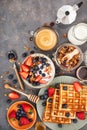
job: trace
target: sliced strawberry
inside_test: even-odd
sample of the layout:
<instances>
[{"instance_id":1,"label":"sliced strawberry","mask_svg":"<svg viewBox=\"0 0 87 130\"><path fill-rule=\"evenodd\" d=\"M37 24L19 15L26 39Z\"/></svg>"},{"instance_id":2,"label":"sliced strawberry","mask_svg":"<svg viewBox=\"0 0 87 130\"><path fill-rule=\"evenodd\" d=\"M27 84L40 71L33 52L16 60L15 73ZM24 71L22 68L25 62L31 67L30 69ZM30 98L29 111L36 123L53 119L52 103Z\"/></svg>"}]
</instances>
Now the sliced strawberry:
<instances>
[{"instance_id":1,"label":"sliced strawberry","mask_svg":"<svg viewBox=\"0 0 87 130\"><path fill-rule=\"evenodd\" d=\"M17 119L16 118L16 112L17 111L13 110L9 113L9 118L13 120Z\"/></svg>"},{"instance_id":2,"label":"sliced strawberry","mask_svg":"<svg viewBox=\"0 0 87 130\"><path fill-rule=\"evenodd\" d=\"M25 62L26 65L28 66L32 66L33 65L33 61L31 56L29 56Z\"/></svg>"},{"instance_id":3,"label":"sliced strawberry","mask_svg":"<svg viewBox=\"0 0 87 130\"><path fill-rule=\"evenodd\" d=\"M29 72L30 71L29 66L28 66L24 64L22 64L21 67L22 71L27 72Z\"/></svg>"},{"instance_id":4,"label":"sliced strawberry","mask_svg":"<svg viewBox=\"0 0 87 130\"><path fill-rule=\"evenodd\" d=\"M28 76L28 72L21 72L23 71L19 72L20 76L24 79L26 79Z\"/></svg>"},{"instance_id":5,"label":"sliced strawberry","mask_svg":"<svg viewBox=\"0 0 87 130\"><path fill-rule=\"evenodd\" d=\"M51 87L49 88L48 89L48 95L49 97L53 96L53 95L55 91L55 89Z\"/></svg>"},{"instance_id":6,"label":"sliced strawberry","mask_svg":"<svg viewBox=\"0 0 87 130\"><path fill-rule=\"evenodd\" d=\"M86 116L85 112L77 112L76 115L80 120L84 120Z\"/></svg>"},{"instance_id":7,"label":"sliced strawberry","mask_svg":"<svg viewBox=\"0 0 87 130\"><path fill-rule=\"evenodd\" d=\"M26 125L30 123L29 119L26 117L21 117L20 120L20 125Z\"/></svg>"},{"instance_id":8,"label":"sliced strawberry","mask_svg":"<svg viewBox=\"0 0 87 130\"><path fill-rule=\"evenodd\" d=\"M74 88L76 92L80 92L83 88L83 86L78 82L74 82Z\"/></svg>"},{"instance_id":9,"label":"sliced strawberry","mask_svg":"<svg viewBox=\"0 0 87 130\"><path fill-rule=\"evenodd\" d=\"M25 103L21 104L24 111L27 112L31 112L33 110L31 106L28 104Z\"/></svg>"},{"instance_id":10,"label":"sliced strawberry","mask_svg":"<svg viewBox=\"0 0 87 130\"><path fill-rule=\"evenodd\" d=\"M38 82L41 84L46 84L47 82L47 81L42 79Z\"/></svg>"},{"instance_id":11,"label":"sliced strawberry","mask_svg":"<svg viewBox=\"0 0 87 130\"><path fill-rule=\"evenodd\" d=\"M14 100L20 98L20 95L16 92L12 91L14 92L10 92L8 95L8 97L12 100Z\"/></svg>"},{"instance_id":12,"label":"sliced strawberry","mask_svg":"<svg viewBox=\"0 0 87 130\"><path fill-rule=\"evenodd\" d=\"M41 77L43 76L39 75L35 78L35 82L37 82L41 80L43 78Z\"/></svg>"}]
</instances>

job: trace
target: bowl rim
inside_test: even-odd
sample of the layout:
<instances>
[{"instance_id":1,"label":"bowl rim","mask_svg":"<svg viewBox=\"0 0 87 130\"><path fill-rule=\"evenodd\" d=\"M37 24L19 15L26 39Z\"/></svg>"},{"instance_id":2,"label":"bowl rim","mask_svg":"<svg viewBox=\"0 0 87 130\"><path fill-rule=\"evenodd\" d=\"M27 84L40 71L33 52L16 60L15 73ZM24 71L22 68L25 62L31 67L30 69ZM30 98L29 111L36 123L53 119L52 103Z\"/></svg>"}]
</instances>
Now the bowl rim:
<instances>
[{"instance_id":1,"label":"bowl rim","mask_svg":"<svg viewBox=\"0 0 87 130\"><path fill-rule=\"evenodd\" d=\"M54 58L56 62L56 63L62 70L69 71L75 70L76 68L80 66L80 65L83 61L83 54L81 50L78 46L71 44L73 43L65 42L67 43L63 43L59 46L58 47L56 50L55 55L54 53ZM69 70L68 68L63 66L64 65L59 64L58 60L57 59L58 52L60 48L64 47L62 46L67 46L66 45L75 47L75 48L79 50L80 54L80 60L77 65Z\"/></svg>"},{"instance_id":2,"label":"bowl rim","mask_svg":"<svg viewBox=\"0 0 87 130\"><path fill-rule=\"evenodd\" d=\"M26 128L26 130L29 129L35 124L37 117L36 109L35 108L30 102L26 101L18 101L12 104L11 105L8 109L7 114L7 120L11 127L17 130L25 130L25 128L21 129L22 128L15 128L15 127L10 121L8 116L10 112L10 110L14 105L23 103L27 103L28 104L33 108L35 117L33 122L30 127Z\"/></svg>"},{"instance_id":3,"label":"bowl rim","mask_svg":"<svg viewBox=\"0 0 87 130\"><path fill-rule=\"evenodd\" d=\"M37 89L44 88L42 87L47 87L49 84L50 86L50 84L53 80L55 76L55 67L53 62L49 57L44 54L40 53L36 53L32 54L26 57L22 63L22 64L29 58L27 57L33 56L31 57L38 56L45 57L51 64L53 70L51 79L49 79L51 80L46 83L48 84L42 84L38 86L34 86L31 84L26 80L22 78L22 79L26 85L27 85L32 88Z\"/></svg>"}]
</instances>

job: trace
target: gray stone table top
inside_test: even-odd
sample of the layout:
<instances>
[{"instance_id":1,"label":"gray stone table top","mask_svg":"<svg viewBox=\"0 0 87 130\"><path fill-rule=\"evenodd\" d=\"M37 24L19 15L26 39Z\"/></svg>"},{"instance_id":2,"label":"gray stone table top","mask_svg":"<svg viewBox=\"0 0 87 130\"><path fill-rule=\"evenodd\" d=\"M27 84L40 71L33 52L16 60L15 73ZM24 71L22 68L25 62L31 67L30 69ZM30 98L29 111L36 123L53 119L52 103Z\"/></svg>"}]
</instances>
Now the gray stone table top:
<instances>
[{"instance_id":1,"label":"gray stone table top","mask_svg":"<svg viewBox=\"0 0 87 130\"><path fill-rule=\"evenodd\" d=\"M22 53L26 52L26 47L27 45L30 49L28 52L28 54L33 53L30 51L34 50L36 52L40 52L42 53L40 50L36 49L34 43L29 40L30 34L29 36L29 31L32 30L34 31L35 30L39 27L43 25L45 23L49 23L56 20L56 15L58 8L65 4L69 4L72 5L76 3L81 2L80 0L0 0L0 130L12 130L12 127L9 126L8 123L6 119L6 115L7 109L13 102L13 101L9 104L7 103L7 99L6 95L9 91L5 90L3 86L5 82L9 82L12 86L13 84L13 82L7 79L8 73L14 73L14 78L15 80L16 76L13 69L12 68L12 64L8 62L6 55L8 51L13 49L16 50L18 57L18 62L23 62ZM87 0L83 0L84 4L83 5L78 12L78 15L76 21L72 24L67 26L61 25L63 24L55 25L56 30L58 31L60 36L59 40L59 44L61 44L68 41L68 39L63 37L63 34L68 32L69 28L73 25L82 22L86 22L87 24ZM85 43L84 45L80 46L83 52L87 49L87 44ZM25 92L30 92L31 90L25 84ZM45 54L49 56L56 50L51 51L53 52L43 52ZM80 129L81 130L87 130L87 125ZM20 100L26 100L24 96L21 96ZM75 75L75 73L73 72L69 74L68 75L76 76ZM34 93L37 94L38 92L38 90L34 90ZM34 130L35 125L30 129L33 130ZM37 120L38 121L40 121L39 116ZM48 127L47 130L50 130ZM17 85L18 86L19 86L18 82Z\"/></svg>"}]
</instances>

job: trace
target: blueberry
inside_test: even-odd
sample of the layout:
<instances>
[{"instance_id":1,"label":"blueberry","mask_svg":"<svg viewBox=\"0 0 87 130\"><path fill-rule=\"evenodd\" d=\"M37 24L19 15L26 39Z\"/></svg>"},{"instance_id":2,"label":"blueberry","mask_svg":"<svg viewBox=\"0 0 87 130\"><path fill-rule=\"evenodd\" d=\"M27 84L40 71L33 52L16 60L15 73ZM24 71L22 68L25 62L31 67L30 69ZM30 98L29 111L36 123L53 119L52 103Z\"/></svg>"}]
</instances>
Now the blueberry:
<instances>
[{"instance_id":1,"label":"blueberry","mask_svg":"<svg viewBox=\"0 0 87 130\"><path fill-rule=\"evenodd\" d=\"M18 109L17 113L18 111L19 115L21 113L21 109Z\"/></svg>"},{"instance_id":2,"label":"blueberry","mask_svg":"<svg viewBox=\"0 0 87 130\"><path fill-rule=\"evenodd\" d=\"M44 63L48 60L46 58L42 58L42 62Z\"/></svg>"},{"instance_id":3,"label":"blueberry","mask_svg":"<svg viewBox=\"0 0 87 130\"><path fill-rule=\"evenodd\" d=\"M67 90L67 86L63 86L63 90Z\"/></svg>"},{"instance_id":4,"label":"blueberry","mask_svg":"<svg viewBox=\"0 0 87 130\"><path fill-rule=\"evenodd\" d=\"M22 114L20 112L19 117L22 117Z\"/></svg>"},{"instance_id":5,"label":"blueberry","mask_svg":"<svg viewBox=\"0 0 87 130\"><path fill-rule=\"evenodd\" d=\"M34 120L31 118L29 118L29 121L32 122Z\"/></svg>"},{"instance_id":6,"label":"blueberry","mask_svg":"<svg viewBox=\"0 0 87 130\"><path fill-rule=\"evenodd\" d=\"M15 79L11 82L14 84L15 84L19 81L16 79Z\"/></svg>"},{"instance_id":7,"label":"blueberry","mask_svg":"<svg viewBox=\"0 0 87 130\"><path fill-rule=\"evenodd\" d=\"M26 52L24 52L22 55L23 59L24 58L29 54Z\"/></svg>"},{"instance_id":8,"label":"blueberry","mask_svg":"<svg viewBox=\"0 0 87 130\"><path fill-rule=\"evenodd\" d=\"M30 54L34 54L35 52L36 51L32 50L31 49Z\"/></svg>"},{"instance_id":9,"label":"blueberry","mask_svg":"<svg viewBox=\"0 0 87 130\"><path fill-rule=\"evenodd\" d=\"M41 84L38 82L36 82L36 86L39 86Z\"/></svg>"},{"instance_id":10,"label":"blueberry","mask_svg":"<svg viewBox=\"0 0 87 130\"><path fill-rule=\"evenodd\" d=\"M42 102L42 106L46 106L46 102Z\"/></svg>"},{"instance_id":11,"label":"blueberry","mask_svg":"<svg viewBox=\"0 0 87 130\"><path fill-rule=\"evenodd\" d=\"M33 59L33 63L37 62L37 61L34 57Z\"/></svg>"},{"instance_id":12,"label":"blueberry","mask_svg":"<svg viewBox=\"0 0 87 130\"><path fill-rule=\"evenodd\" d=\"M45 77L47 75L44 73L42 73L42 77Z\"/></svg>"},{"instance_id":13,"label":"blueberry","mask_svg":"<svg viewBox=\"0 0 87 130\"><path fill-rule=\"evenodd\" d=\"M51 103L52 103L52 99L51 98L47 101Z\"/></svg>"},{"instance_id":14,"label":"blueberry","mask_svg":"<svg viewBox=\"0 0 87 130\"><path fill-rule=\"evenodd\" d=\"M45 93L44 98L47 99L48 97L47 93L46 95Z\"/></svg>"},{"instance_id":15,"label":"blueberry","mask_svg":"<svg viewBox=\"0 0 87 130\"><path fill-rule=\"evenodd\" d=\"M22 109L22 105L20 104L19 103L17 107L21 109Z\"/></svg>"},{"instance_id":16,"label":"blueberry","mask_svg":"<svg viewBox=\"0 0 87 130\"><path fill-rule=\"evenodd\" d=\"M48 90L45 90L44 94L48 94Z\"/></svg>"},{"instance_id":17,"label":"blueberry","mask_svg":"<svg viewBox=\"0 0 87 130\"><path fill-rule=\"evenodd\" d=\"M50 64L48 63L46 63L47 68Z\"/></svg>"},{"instance_id":18,"label":"blueberry","mask_svg":"<svg viewBox=\"0 0 87 130\"><path fill-rule=\"evenodd\" d=\"M8 79L13 79L14 75L13 77L13 74L9 74L11 75L8 75Z\"/></svg>"},{"instance_id":19,"label":"blueberry","mask_svg":"<svg viewBox=\"0 0 87 130\"><path fill-rule=\"evenodd\" d=\"M42 71L40 69L39 74L42 74Z\"/></svg>"},{"instance_id":20,"label":"blueberry","mask_svg":"<svg viewBox=\"0 0 87 130\"><path fill-rule=\"evenodd\" d=\"M8 104L12 102L12 100L11 99L7 99L7 102Z\"/></svg>"},{"instance_id":21,"label":"blueberry","mask_svg":"<svg viewBox=\"0 0 87 130\"><path fill-rule=\"evenodd\" d=\"M30 68L30 72L33 72L33 68Z\"/></svg>"},{"instance_id":22,"label":"blueberry","mask_svg":"<svg viewBox=\"0 0 87 130\"><path fill-rule=\"evenodd\" d=\"M59 89L60 88L59 83L56 83L55 86L55 88Z\"/></svg>"},{"instance_id":23,"label":"blueberry","mask_svg":"<svg viewBox=\"0 0 87 130\"><path fill-rule=\"evenodd\" d=\"M42 96L41 94L40 99L43 100L45 99L43 94Z\"/></svg>"},{"instance_id":24,"label":"blueberry","mask_svg":"<svg viewBox=\"0 0 87 130\"><path fill-rule=\"evenodd\" d=\"M62 104L62 108L67 108L69 106L66 104Z\"/></svg>"},{"instance_id":25,"label":"blueberry","mask_svg":"<svg viewBox=\"0 0 87 130\"><path fill-rule=\"evenodd\" d=\"M62 124L58 124L58 127L61 128L62 128Z\"/></svg>"},{"instance_id":26,"label":"blueberry","mask_svg":"<svg viewBox=\"0 0 87 130\"><path fill-rule=\"evenodd\" d=\"M16 119L20 120L20 117L18 116L16 116Z\"/></svg>"},{"instance_id":27,"label":"blueberry","mask_svg":"<svg viewBox=\"0 0 87 130\"><path fill-rule=\"evenodd\" d=\"M39 69L39 67L38 66L34 66L34 68L37 72Z\"/></svg>"},{"instance_id":28,"label":"blueberry","mask_svg":"<svg viewBox=\"0 0 87 130\"><path fill-rule=\"evenodd\" d=\"M36 59L34 60L39 61L39 57L38 56L34 58Z\"/></svg>"},{"instance_id":29,"label":"blueberry","mask_svg":"<svg viewBox=\"0 0 87 130\"><path fill-rule=\"evenodd\" d=\"M39 57L39 61L42 62L42 57Z\"/></svg>"},{"instance_id":30,"label":"blueberry","mask_svg":"<svg viewBox=\"0 0 87 130\"><path fill-rule=\"evenodd\" d=\"M16 56L12 53L9 53L8 55L8 59L14 59L15 57Z\"/></svg>"},{"instance_id":31,"label":"blueberry","mask_svg":"<svg viewBox=\"0 0 87 130\"><path fill-rule=\"evenodd\" d=\"M72 123L77 123L79 121L76 119L71 120L74 122Z\"/></svg>"},{"instance_id":32,"label":"blueberry","mask_svg":"<svg viewBox=\"0 0 87 130\"><path fill-rule=\"evenodd\" d=\"M43 69L44 67L45 66L41 65L40 69Z\"/></svg>"},{"instance_id":33,"label":"blueberry","mask_svg":"<svg viewBox=\"0 0 87 130\"><path fill-rule=\"evenodd\" d=\"M70 115L70 113L68 112L64 114L66 115L64 116L69 117Z\"/></svg>"}]
</instances>

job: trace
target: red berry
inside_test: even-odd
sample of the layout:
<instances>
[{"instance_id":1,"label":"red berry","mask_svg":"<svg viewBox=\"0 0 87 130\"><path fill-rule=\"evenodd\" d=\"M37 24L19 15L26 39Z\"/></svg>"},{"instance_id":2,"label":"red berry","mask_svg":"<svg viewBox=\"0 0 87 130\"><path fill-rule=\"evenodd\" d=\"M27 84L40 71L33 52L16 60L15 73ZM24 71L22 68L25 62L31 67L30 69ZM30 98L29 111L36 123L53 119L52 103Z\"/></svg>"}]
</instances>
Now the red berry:
<instances>
[{"instance_id":1,"label":"red berry","mask_svg":"<svg viewBox=\"0 0 87 130\"><path fill-rule=\"evenodd\" d=\"M30 72L28 71L30 70L28 66L24 64L22 64L21 67L22 71L26 72Z\"/></svg>"},{"instance_id":2,"label":"red berry","mask_svg":"<svg viewBox=\"0 0 87 130\"><path fill-rule=\"evenodd\" d=\"M32 107L28 104L25 103L21 104L23 109L25 112L29 112L32 111Z\"/></svg>"},{"instance_id":3,"label":"red berry","mask_svg":"<svg viewBox=\"0 0 87 130\"><path fill-rule=\"evenodd\" d=\"M10 112L9 117L11 119L16 119L16 111L14 110Z\"/></svg>"},{"instance_id":4,"label":"red berry","mask_svg":"<svg viewBox=\"0 0 87 130\"><path fill-rule=\"evenodd\" d=\"M8 97L12 100L14 100L20 98L20 95L16 92L12 91L14 92L10 92L8 95Z\"/></svg>"},{"instance_id":5,"label":"red berry","mask_svg":"<svg viewBox=\"0 0 87 130\"><path fill-rule=\"evenodd\" d=\"M55 89L51 87L49 88L48 89L48 94L49 98L51 95L52 97L55 91Z\"/></svg>"},{"instance_id":6,"label":"red berry","mask_svg":"<svg viewBox=\"0 0 87 130\"><path fill-rule=\"evenodd\" d=\"M33 65L33 61L31 56L29 56L25 62L26 65L28 66L32 66Z\"/></svg>"},{"instance_id":7,"label":"red berry","mask_svg":"<svg viewBox=\"0 0 87 130\"><path fill-rule=\"evenodd\" d=\"M23 71L19 72L20 76L24 79L26 79L28 76L28 72L21 72Z\"/></svg>"},{"instance_id":8,"label":"red berry","mask_svg":"<svg viewBox=\"0 0 87 130\"><path fill-rule=\"evenodd\" d=\"M76 92L80 92L83 88L83 86L78 82L74 82L74 88Z\"/></svg>"},{"instance_id":9,"label":"red berry","mask_svg":"<svg viewBox=\"0 0 87 130\"><path fill-rule=\"evenodd\" d=\"M37 82L41 80L43 78L41 77L43 76L39 75L35 78L35 82Z\"/></svg>"},{"instance_id":10,"label":"red berry","mask_svg":"<svg viewBox=\"0 0 87 130\"><path fill-rule=\"evenodd\" d=\"M30 123L29 119L26 117L21 117L20 120L20 125L26 125Z\"/></svg>"},{"instance_id":11,"label":"red berry","mask_svg":"<svg viewBox=\"0 0 87 130\"><path fill-rule=\"evenodd\" d=\"M80 120L84 120L85 118L85 112L77 112L76 115Z\"/></svg>"}]
</instances>

